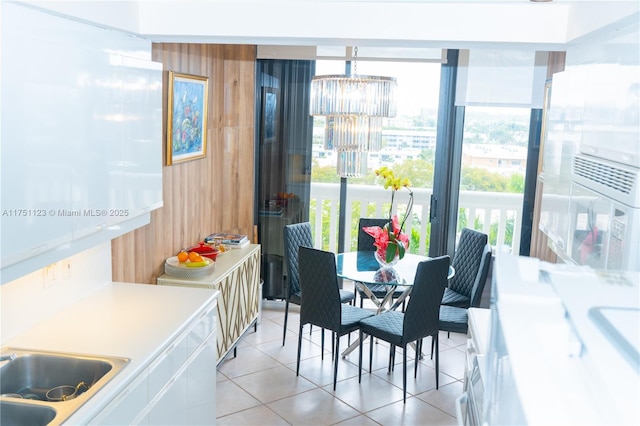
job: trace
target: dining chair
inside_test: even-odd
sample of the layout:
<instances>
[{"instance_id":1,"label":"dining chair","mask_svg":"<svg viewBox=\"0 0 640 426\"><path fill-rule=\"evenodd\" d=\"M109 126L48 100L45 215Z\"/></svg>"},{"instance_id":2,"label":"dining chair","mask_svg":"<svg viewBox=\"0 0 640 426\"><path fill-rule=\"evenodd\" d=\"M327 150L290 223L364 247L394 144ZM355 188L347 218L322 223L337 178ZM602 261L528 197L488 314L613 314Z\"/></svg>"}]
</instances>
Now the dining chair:
<instances>
[{"instance_id":1,"label":"dining chair","mask_svg":"<svg viewBox=\"0 0 640 426\"><path fill-rule=\"evenodd\" d=\"M294 224L285 225L283 229L284 245L284 255L287 267L287 272L285 292L285 311L283 335L283 347L285 344L289 307L289 302L300 306L301 300L301 289L299 281L298 249L302 246L307 247L313 247L313 240L311 230L311 226L309 222L303 222ZM342 303L351 303L356 298L349 290L340 290L340 296Z\"/></svg>"},{"instance_id":2,"label":"dining chair","mask_svg":"<svg viewBox=\"0 0 640 426\"><path fill-rule=\"evenodd\" d=\"M357 251L374 251L377 249L373 244L375 240L372 236L366 233L362 227L378 226L382 228L389 222L389 219L379 218L360 218L358 226ZM380 299L384 298L388 291L388 287L384 285L378 285L363 283L357 283L362 286L367 286L368 288L376 298ZM360 306L362 309L364 300L369 298L363 291L359 290L357 285L354 285L354 296L359 293L360 299ZM391 299L397 299L402 294L402 290L395 290Z\"/></svg>"},{"instance_id":3,"label":"dining chair","mask_svg":"<svg viewBox=\"0 0 640 426\"><path fill-rule=\"evenodd\" d=\"M431 336L436 348L435 370L436 376L436 390L439 386L439 365L438 342L439 308L447 281L449 271L450 259L448 255L423 260L418 266L411 294L405 312L389 311L360 321L359 372L359 383L361 379L362 368L363 338L367 335L371 337L370 350L369 371L371 375L371 370L373 351L373 337L386 341L390 344L390 351L389 372L391 372L392 355L395 351L395 347L403 347L403 399L406 404L406 393L407 345L416 341L416 351L414 371L414 378L417 377L417 369L422 348L422 341L424 337Z\"/></svg>"},{"instance_id":4,"label":"dining chair","mask_svg":"<svg viewBox=\"0 0 640 426\"><path fill-rule=\"evenodd\" d=\"M439 316L439 329L443 331L462 333L466 334L468 330L468 323L467 308L445 305L441 305ZM479 271L478 277L475 281L471 291L470 307L476 308L480 306L482 295L490 268L492 260L492 250L490 244L486 244L483 251Z\"/></svg>"},{"instance_id":5,"label":"dining chair","mask_svg":"<svg viewBox=\"0 0 640 426\"><path fill-rule=\"evenodd\" d=\"M448 286L445 290L442 300L442 305L453 306L464 308L468 308L471 304L472 290L480 284L479 281L483 278L481 265L488 240L488 235L468 228L464 228L461 233L460 239L451 263L455 270L455 274L451 279ZM486 281L486 274L484 278Z\"/></svg>"},{"instance_id":6,"label":"dining chair","mask_svg":"<svg viewBox=\"0 0 640 426\"><path fill-rule=\"evenodd\" d=\"M340 337L358 329L361 320L374 315L373 311L342 303L336 269L336 262L334 253L308 247L300 246L299 251L299 266L301 291L300 320L297 358L296 375L299 375L303 324L315 325L331 331L334 344L332 346L332 356L334 364L333 389L336 389L338 363L340 359L339 352Z\"/></svg>"}]
</instances>

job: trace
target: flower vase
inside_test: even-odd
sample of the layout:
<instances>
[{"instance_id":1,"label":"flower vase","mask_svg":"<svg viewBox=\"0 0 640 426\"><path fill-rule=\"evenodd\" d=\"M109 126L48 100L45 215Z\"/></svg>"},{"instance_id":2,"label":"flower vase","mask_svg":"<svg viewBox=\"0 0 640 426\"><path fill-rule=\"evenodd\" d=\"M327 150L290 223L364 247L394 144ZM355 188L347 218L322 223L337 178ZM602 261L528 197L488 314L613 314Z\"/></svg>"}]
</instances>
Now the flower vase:
<instances>
[{"instance_id":1,"label":"flower vase","mask_svg":"<svg viewBox=\"0 0 640 426\"><path fill-rule=\"evenodd\" d=\"M387 262L386 259L386 253L379 253L379 251L375 251L374 256L381 268L392 268L399 260L399 256L397 252L396 254L391 262Z\"/></svg>"}]
</instances>

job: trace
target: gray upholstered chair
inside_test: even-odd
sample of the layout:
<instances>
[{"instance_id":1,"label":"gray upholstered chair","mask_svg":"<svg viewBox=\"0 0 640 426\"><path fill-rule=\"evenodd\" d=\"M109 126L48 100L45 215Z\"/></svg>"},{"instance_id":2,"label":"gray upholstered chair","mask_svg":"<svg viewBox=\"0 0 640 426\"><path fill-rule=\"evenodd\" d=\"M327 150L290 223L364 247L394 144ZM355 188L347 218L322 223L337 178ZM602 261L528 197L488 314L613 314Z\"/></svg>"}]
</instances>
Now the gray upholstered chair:
<instances>
[{"instance_id":1,"label":"gray upholstered chair","mask_svg":"<svg viewBox=\"0 0 640 426\"><path fill-rule=\"evenodd\" d=\"M299 281L298 249L302 246L307 247L313 247L313 242L311 230L311 226L309 222L300 223L285 225L283 230L284 244L284 255L287 267L287 274L285 292L285 313L283 335L283 347L285 344L289 307L289 303L300 305L301 301L301 289ZM354 300L354 296L350 291L344 290L340 290L340 296L343 303L349 303Z\"/></svg>"},{"instance_id":2,"label":"gray upholstered chair","mask_svg":"<svg viewBox=\"0 0 640 426\"><path fill-rule=\"evenodd\" d=\"M448 287L445 290L442 301L442 305L453 306L464 308L470 307L473 288L477 288L482 277L481 263L483 259L483 254L488 241L488 235L468 228L464 228L461 233L460 239L451 263L455 270L455 275L450 279ZM486 281L486 273L484 278Z\"/></svg>"},{"instance_id":3,"label":"gray upholstered chair","mask_svg":"<svg viewBox=\"0 0 640 426\"><path fill-rule=\"evenodd\" d=\"M403 348L403 398L406 403L406 393L407 345L412 342L416 342L416 354L414 372L414 377L417 377L417 366L422 347L422 338L431 336L436 348L435 372L436 376L436 389L439 385L439 370L438 335L440 301L447 283L450 261L449 255L422 261L418 266L412 291L404 313L396 311L387 311L379 315L360 320L359 374L359 382L361 378L363 345L365 335L371 336L371 342L375 338L381 339L390 343L390 357L389 372L391 368L391 364L396 346ZM370 342L370 353L369 372L371 372L373 345Z\"/></svg>"},{"instance_id":4,"label":"gray upholstered chair","mask_svg":"<svg viewBox=\"0 0 640 426\"><path fill-rule=\"evenodd\" d=\"M477 272L477 276L471 290L469 306L464 308L456 306L441 305L440 310L440 314L439 329L448 332L467 333L468 329L468 319L467 312L468 307L475 307L480 307L481 298L490 268L492 259L492 250L490 244L485 244L482 254L481 261Z\"/></svg>"},{"instance_id":5,"label":"gray upholstered chair","mask_svg":"<svg viewBox=\"0 0 640 426\"><path fill-rule=\"evenodd\" d=\"M300 326L298 338L298 345L296 375L299 375L302 337L302 329L305 324L315 325L332 332L333 340L333 355L334 367L333 386L334 392L336 388L338 364L340 360L339 351L339 345L340 337L358 329L360 320L372 316L375 312L342 303L336 270L336 262L334 253L302 246L299 249L299 266L301 293L300 318Z\"/></svg>"}]
</instances>

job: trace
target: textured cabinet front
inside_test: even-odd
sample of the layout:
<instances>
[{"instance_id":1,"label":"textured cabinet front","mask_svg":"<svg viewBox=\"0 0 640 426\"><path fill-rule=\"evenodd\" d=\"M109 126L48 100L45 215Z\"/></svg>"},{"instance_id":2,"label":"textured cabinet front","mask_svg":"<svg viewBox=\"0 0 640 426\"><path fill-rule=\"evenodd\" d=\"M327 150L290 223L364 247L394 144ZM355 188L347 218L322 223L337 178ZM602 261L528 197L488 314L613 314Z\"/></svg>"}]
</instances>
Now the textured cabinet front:
<instances>
[{"instance_id":1,"label":"textured cabinet front","mask_svg":"<svg viewBox=\"0 0 640 426\"><path fill-rule=\"evenodd\" d=\"M217 288L220 292L218 300L218 307L219 323L217 344L218 350L218 361L222 360L225 355L230 351L240 337L257 318L260 299L259 290L260 250L254 250L244 261L231 271L218 283Z\"/></svg>"},{"instance_id":2,"label":"textured cabinet front","mask_svg":"<svg viewBox=\"0 0 640 426\"><path fill-rule=\"evenodd\" d=\"M237 343L246 330L257 320L261 298L260 291L260 269L261 245L253 244L245 248L232 250L218 257L214 274L199 280L191 280L173 277L165 274L157 278L157 285L166 285L215 289L219 291L217 313L217 363L221 362L227 354ZM198 330L203 336L208 333L208 329ZM202 321L202 324L213 324Z\"/></svg>"}]
</instances>

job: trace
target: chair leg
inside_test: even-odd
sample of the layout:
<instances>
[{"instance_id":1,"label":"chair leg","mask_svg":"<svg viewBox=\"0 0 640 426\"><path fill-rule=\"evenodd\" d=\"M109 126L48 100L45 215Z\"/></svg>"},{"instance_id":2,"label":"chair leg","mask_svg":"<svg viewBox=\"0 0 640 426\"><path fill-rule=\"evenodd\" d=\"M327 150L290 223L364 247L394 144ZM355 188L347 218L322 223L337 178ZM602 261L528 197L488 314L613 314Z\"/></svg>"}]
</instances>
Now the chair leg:
<instances>
[{"instance_id":1,"label":"chair leg","mask_svg":"<svg viewBox=\"0 0 640 426\"><path fill-rule=\"evenodd\" d=\"M372 335L369 336L370 340L370 349L369 370L369 374L371 374L372 370L372 360L373 352L374 336Z\"/></svg>"},{"instance_id":2,"label":"chair leg","mask_svg":"<svg viewBox=\"0 0 640 426\"><path fill-rule=\"evenodd\" d=\"M324 358L324 339L325 337L324 333L324 329L321 329L321 360L325 359ZM332 346L332 351L333 349L333 344Z\"/></svg>"},{"instance_id":3,"label":"chair leg","mask_svg":"<svg viewBox=\"0 0 640 426\"><path fill-rule=\"evenodd\" d=\"M434 348L435 340L433 336L432 335L431 346L431 354L430 358L433 359ZM436 334L437 336L437 333Z\"/></svg>"},{"instance_id":4,"label":"chair leg","mask_svg":"<svg viewBox=\"0 0 640 426\"><path fill-rule=\"evenodd\" d=\"M302 332L303 324L301 323L299 327L298 341L297 360L296 374L298 377L299 373L300 361L301 352Z\"/></svg>"},{"instance_id":5,"label":"chair leg","mask_svg":"<svg viewBox=\"0 0 640 426\"><path fill-rule=\"evenodd\" d=\"M406 398L407 378L407 348L406 343L403 347L403 401L406 405Z\"/></svg>"},{"instance_id":6,"label":"chair leg","mask_svg":"<svg viewBox=\"0 0 640 426\"><path fill-rule=\"evenodd\" d=\"M395 363L396 347L393 345L391 345L391 351L390 355L391 361L391 371L394 371L395 367Z\"/></svg>"},{"instance_id":7,"label":"chair leg","mask_svg":"<svg viewBox=\"0 0 640 426\"><path fill-rule=\"evenodd\" d=\"M391 374L393 364L394 360L395 346L392 344L390 344L389 358L388 365L388 373L386 374Z\"/></svg>"},{"instance_id":8,"label":"chair leg","mask_svg":"<svg viewBox=\"0 0 640 426\"><path fill-rule=\"evenodd\" d=\"M416 343L415 361L414 370L414 378L417 378L417 372L419 360L419 355L421 352L423 339L419 339Z\"/></svg>"},{"instance_id":9,"label":"chair leg","mask_svg":"<svg viewBox=\"0 0 640 426\"><path fill-rule=\"evenodd\" d=\"M362 367L363 347L363 342L364 344L363 338L364 336L362 330L359 330L359 342L360 340L359 349L359 365L358 363L359 368L359 372L358 376L359 380L359 383L361 383Z\"/></svg>"},{"instance_id":10,"label":"chair leg","mask_svg":"<svg viewBox=\"0 0 640 426\"><path fill-rule=\"evenodd\" d=\"M333 357L334 361L334 373L333 388L334 392L336 390L337 376L339 357L339 341L340 337L339 333L335 332L335 352Z\"/></svg>"},{"instance_id":11,"label":"chair leg","mask_svg":"<svg viewBox=\"0 0 640 426\"><path fill-rule=\"evenodd\" d=\"M434 338L435 342L435 352L436 350L435 357L435 363L436 383L436 389L440 388L439 387L439 344L438 333L436 333Z\"/></svg>"},{"instance_id":12,"label":"chair leg","mask_svg":"<svg viewBox=\"0 0 640 426\"><path fill-rule=\"evenodd\" d=\"M283 341L282 345L285 346L285 342L287 329L288 313L289 303L289 299L287 299L285 305L285 313L284 322L283 337Z\"/></svg>"},{"instance_id":13,"label":"chair leg","mask_svg":"<svg viewBox=\"0 0 640 426\"><path fill-rule=\"evenodd\" d=\"M331 332L332 343L331 356L332 361L334 360L335 344L335 333L333 332ZM324 335L324 331L323 329L323 333Z\"/></svg>"}]
</instances>

